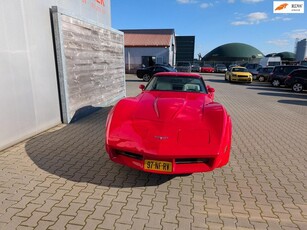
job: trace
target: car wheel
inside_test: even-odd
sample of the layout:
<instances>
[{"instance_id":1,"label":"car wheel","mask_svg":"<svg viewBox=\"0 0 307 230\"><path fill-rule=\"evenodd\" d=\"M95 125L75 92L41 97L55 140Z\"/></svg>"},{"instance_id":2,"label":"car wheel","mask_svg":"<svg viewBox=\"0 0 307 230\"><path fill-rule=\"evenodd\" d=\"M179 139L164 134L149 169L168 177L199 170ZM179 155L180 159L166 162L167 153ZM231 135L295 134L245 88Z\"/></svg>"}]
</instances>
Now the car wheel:
<instances>
[{"instance_id":1,"label":"car wheel","mask_svg":"<svg viewBox=\"0 0 307 230\"><path fill-rule=\"evenodd\" d=\"M258 82L264 82L265 80L264 76L259 76L258 80L260 81Z\"/></svg>"},{"instance_id":2,"label":"car wheel","mask_svg":"<svg viewBox=\"0 0 307 230\"><path fill-rule=\"evenodd\" d=\"M294 85L293 83L292 90L295 92L301 92L303 89L303 85L300 83L295 83Z\"/></svg>"},{"instance_id":3,"label":"car wheel","mask_svg":"<svg viewBox=\"0 0 307 230\"><path fill-rule=\"evenodd\" d=\"M152 77L148 74L144 74L143 77L143 81L144 81L148 82L151 78Z\"/></svg>"},{"instance_id":4,"label":"car wheel","mask_svg":"<svg viewBox=\"0 0 307 230\"><path fill-rule=\"evenodd\" d=\"M225 73L225 81L227 81L227 78Z\"/></svg>"},{"instance_id":5,"label":"car wheel","mask_svg":"<svg viewBox=\"0 0 307 230\"><path fill-rule=\"evenodd\" d=\"M232 83L232 80L230 75L229 78L229 82Z\"/></svg>"},{"instance_id":6,"label":"car wheel","mask_svg":"<svg viewBox=\"0 0 307 230\"><path fill-rule=\"evenodd\" d=\"M274 79L272 82L272 85L275 87L279 87L280 85L280 81L278 79Z\"/></svg>"}]
</instances>

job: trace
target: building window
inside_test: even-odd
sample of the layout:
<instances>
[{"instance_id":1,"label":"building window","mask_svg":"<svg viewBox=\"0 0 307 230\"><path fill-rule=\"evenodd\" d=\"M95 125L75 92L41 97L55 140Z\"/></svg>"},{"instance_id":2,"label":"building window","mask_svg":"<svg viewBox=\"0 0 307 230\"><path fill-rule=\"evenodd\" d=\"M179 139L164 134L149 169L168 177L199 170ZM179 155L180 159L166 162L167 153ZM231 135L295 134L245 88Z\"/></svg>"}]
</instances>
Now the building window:
<instances>
[{"instance_id":1,"label":"building window","mask_svg":"<svg viewBox=\"0 0 307 230\"><path fill-rule=\"evenodd\" d=\"M142 65L148 66L152 66L156 64L156 57L154 56L142 56Z\"/></svg>"}]
</instances>

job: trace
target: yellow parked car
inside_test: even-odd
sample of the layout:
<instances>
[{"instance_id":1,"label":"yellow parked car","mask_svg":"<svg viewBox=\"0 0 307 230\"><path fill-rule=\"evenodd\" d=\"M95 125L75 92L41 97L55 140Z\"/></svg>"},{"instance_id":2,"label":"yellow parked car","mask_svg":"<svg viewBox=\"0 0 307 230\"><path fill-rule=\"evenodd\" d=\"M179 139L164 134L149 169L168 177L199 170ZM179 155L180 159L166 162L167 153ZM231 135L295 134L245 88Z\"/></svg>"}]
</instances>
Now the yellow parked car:
<instances>
[{"instance_id":1,"label":"yellow parked car","mask_svg":"<svg viewBox=\"0 0 307 230\"><path fill-rule=\"evenodd\" d=\"M225 74L225 80L231 82L244 82L251 83L253 78L251 73L249 72L247 68L239 66L233 66L235 67L231 67Z\"/></svg>"}]
</instances>

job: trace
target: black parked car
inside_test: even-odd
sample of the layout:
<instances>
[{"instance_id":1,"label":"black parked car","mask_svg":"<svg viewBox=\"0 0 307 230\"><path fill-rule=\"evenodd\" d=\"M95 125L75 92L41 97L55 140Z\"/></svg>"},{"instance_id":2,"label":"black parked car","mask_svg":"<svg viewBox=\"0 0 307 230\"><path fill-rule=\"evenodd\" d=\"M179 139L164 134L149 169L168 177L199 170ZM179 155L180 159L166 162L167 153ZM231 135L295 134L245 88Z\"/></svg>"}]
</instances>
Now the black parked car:
<instances>
[{"instance_id":1,"label":"black parked car","mask_svg":"<svg viewBox=\"0 0 307 230\"><path fill-rule=\"evenodd\" d=\"M259 80L261 82L267 81L268 79L268 78L273 71L274 67L273 66L271 67L263 67L258 70L258 73L256 77L256 80Z\"/></svg>"},{"instance_id":2,"label":"black parked car","mask_svg":"<svg viewBox=\"0 0 307 230\"><path fill-rule=\"evenodd\" d=\"M281 65L279 66L275 66L272 73L269 77L269 82L275 87L277 87L281 85L284 85L284 82L288 75L288 74L294 70L301 68L307 68L307 66L297 65Z\"/></svg>"},{"instance_id":3,"label":"black parked car","mask_svg":"<svg viewBox=\"0 0 307 230\"><path fill-rule=\"evenodd\" d=\"M294 92L300 92L305 89L307 89L307 69L299 69L292 71L287 77L285 81L285 86L287 87L291 87Z\"/></svg>"},{"instance_id":4,"label":"black parked car","mask_svg":"<svg viewBox=\"0 0 307 230\"><path fill-rule=\"evenodd\" d=\"M176 69L170 66L158 65L156 66L154 66L142 68L137 69L137 70L136 74L138 78L142 79L147 82L150 80L153 75L159 72L176 72Z\"/></svg>"}]
</instances>

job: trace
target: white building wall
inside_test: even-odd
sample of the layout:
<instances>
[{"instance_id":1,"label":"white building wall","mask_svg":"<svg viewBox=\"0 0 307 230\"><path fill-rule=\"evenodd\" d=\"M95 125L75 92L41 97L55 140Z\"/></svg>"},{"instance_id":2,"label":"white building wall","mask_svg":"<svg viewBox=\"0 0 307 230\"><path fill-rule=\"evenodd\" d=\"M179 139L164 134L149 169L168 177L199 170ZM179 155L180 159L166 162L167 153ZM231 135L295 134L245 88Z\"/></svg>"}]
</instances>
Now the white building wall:
<instances>
[{"instance_id":1,"label":"white building wall","mask_svg":"<svg viewBox=\"0 0 307 230\"><path fill-rule=\"evenodd\" d=\"M86 19L86 21L95 23L107 27L111 27L110 10L110 0L99 1L93 0L4 0L0 2L0 27L1 31L0 42L0 106L1 110L0 117L0 149L7 147L21 140L40 132L61 122L57 83L53 43L50 15L49 9L53 6L57 6L80 19Z\"/></svg>"}]
</instances>

